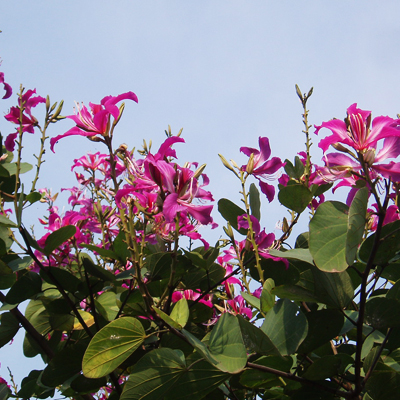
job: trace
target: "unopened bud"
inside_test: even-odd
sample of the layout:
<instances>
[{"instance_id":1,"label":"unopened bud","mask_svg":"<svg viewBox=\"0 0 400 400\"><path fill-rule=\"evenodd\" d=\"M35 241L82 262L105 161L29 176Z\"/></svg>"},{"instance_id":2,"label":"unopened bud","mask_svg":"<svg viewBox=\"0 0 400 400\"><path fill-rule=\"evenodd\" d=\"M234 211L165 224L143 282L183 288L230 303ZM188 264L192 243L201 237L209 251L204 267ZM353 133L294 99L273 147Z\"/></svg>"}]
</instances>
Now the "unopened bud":
<instances>
[{"instance_id":1,"label":"unopened bud","mask_svg":"<svg viewBox=\"0 0 400 400\"><path fill-rule=\"evenodd\" d=\"M234 172L234 170L227 160L220 154L217 155L220 157L220 158L224 166L231 171Z\"/></svg>"},{"instance_id":2,"label":"unopened bud","mask_svg":"<svg viewBox=\"0 0 400 400\"><path fill-rule=\"evenodd\" d=\"M249 160L246 166L246 171L249 175L252 174L252 173L254 169L254 153L251 153Z\"/></svg>"},{"instance_id":3,"label":"unopened bud","mask_svg":"<svg viewBox=\"0 0 400 400\"><path fill-rule=\"evenodd\" d=\"M46 110L48 111L50 108L50 99L48 95L47 94L46 101Z\"/></svg>"},{"instance_id":4,"label":"unopened bud","mask_svg":"<svg viewBox=\"0 0 400 400\"><path fill-rule=\"evenodd\" d=\"M224 225L223 229L226 235L234 242L234 234L231 226L229 222L228 221L226 228Z\"/></svg>"},{"instance_id":5,"label":"unopened bud","mask_svg":"<svg viewBox=\"0 0 400 400\"><path fill-rule=\"evenodd\" d=\"M240 168L237 164L232 158L230 161L233 166L234 167L240 170Z\"/></svg>"},{"instance_id":6,"label":"unopened bud","mask_svg":"<svg viewBox=\"0 0 400 400\"><path fill-rule=\"evenodd\" d=\"M370 167L372 166L375 160L376 151L374 148L370 148L363 154L363 158L364 160L368 165Z\"/></svg>"},{"instance_id":7,"label":"unopened bud","mask_svg":"<svg viewBox=\"0 0 400 400\"><path fill-rule=\"evenodd\" d=\"M289 230L289 225L287 220L284 216L282 224L282 229L283 233L287 233Z\"/></svg>"}]
</instances>

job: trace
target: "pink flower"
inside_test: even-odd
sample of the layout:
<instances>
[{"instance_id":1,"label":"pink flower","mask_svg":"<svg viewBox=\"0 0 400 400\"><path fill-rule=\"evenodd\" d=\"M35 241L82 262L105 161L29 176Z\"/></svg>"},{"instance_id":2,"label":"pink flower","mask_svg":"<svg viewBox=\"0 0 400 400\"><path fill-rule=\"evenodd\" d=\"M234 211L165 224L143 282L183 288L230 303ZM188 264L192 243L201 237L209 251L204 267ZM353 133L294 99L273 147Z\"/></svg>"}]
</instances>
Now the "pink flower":
<instances>
[{"instance_id":1,"label":"pink flower","mask_svg":"<svg viewBox=\"0 0 400 400\"><path fill-rule=\"evenodd\" d=\"M248 147L241 147L239 150L249 157L253 154L253 165L249 160L248 164L241 167L242 170L247 172L259 180L260 189L267 197L270 203L273 200L275 192L275 188L271 185L266 183L261 179L268 180L275 179L274 175L284 164L277 156L269 160L271 153L268 137L259 137L259 142L260 150Z\"/></svg>"},{"instance_id":2,"label":"pink flower","mask_svg":"<svg viewBox=\"0 0 400 400\"><path fill-rule=\"evenodd\" d=\"M5 119L19 126L23 125L22 126L22 132L34 133L34 128L37 124L37 120L31 113L31 109L41 103L45 103L46 99L40 96L32 96L36 93L36 89L32 90L29 90L25 93L22 96L18 101L18 107L11 107L10 111L6 116L5 114ZM18 127L17 131L8 135L5 141L4 145L8 151L14 151L15 144L15 140L18 135ZM23 109L22 120L20 121L21 116L20 113L21 108Z\"/></svg>"},{"instance_id":3,"label":"pink flower","mask_svg":"<svg viewBox=\"0 0 400 400\"><path fill-rule=\"evenodd\" d=\"M321 140L318 146L326 153L330 145L341 153L332 153L324 155L325 168L319 168L318 171L324 181L347 180L345 185L355 184L353 174L364 175L364 167L369 169L370 178L374 179L381 175L395 182L400 181L400 164L392 161L387 164L379 164L389 158L397 158L400 154L400 120L395 120L389 117L379 116L372 121L372 128L370 128L371 122L371 112L359 109L354 104L348 108L346 121L334 120L328 121L317 127L316 134L323 128L328 128L333 134ZM377 143L383 139L383 146L377 153ZM356 154L341 144L348 145L358 153Z\"/></svg>"},{"instance_id":4,"label":"pink flower","mask_svg":"<svg viewBox=\"0 0 400 400\"><path fill-rule=\"evenodd\" d=\"M110 125L110 120L111 116L117 121L120 115L120 111L116 104L123 100L131 100L138 102L137 96L132 91L115 96L107 96L102 99L100 104L88 103L91 109L91 113L83 104L81 109L77 104L77 111L75 115L66 116L75 122L76 126L72 128L63 134L55 137L50 140L51 149L54 153L54 146L60 139L68 136L77 135L89 137L93 137L97 135L107 136Z\"/></svg>"},{"instance_id":5,"label":"pink flower","mask_svg":"<svg viewBox=\"0 0 400 400\"><path fill-rule=\"evenodd\" d=\"M4 77L4 73L2 72L0 72L0 83L2 83L4 87L5 93L5 94L2 98L2 99L6 99L10 97L12 94L12 90L11 86L7 83L5 82Z\"/></svg>"},{"instance_id":6,"label":"pink flower","mask_svg":"<svg viewBox=\"0 0 400 400\"><path fill-rule=\"evenodd\" d=\"M400 120L395 120L389 117L380 116L375 118L372 122L372 129L370 128L371 122L371 112L363 110L357 108L356 102L347 109L347 118L343 121L336 119L325 122L320 126L315 126L317 135L322 127L330 130L333 134L320 141L319 146L326 154L328 147L337 143L342 143L347 145L362 153L366 153L369 149L376 149L376 145L379 140L391 137L400 137L400 132L399 128Z\"/></svg>"}]
</instances>

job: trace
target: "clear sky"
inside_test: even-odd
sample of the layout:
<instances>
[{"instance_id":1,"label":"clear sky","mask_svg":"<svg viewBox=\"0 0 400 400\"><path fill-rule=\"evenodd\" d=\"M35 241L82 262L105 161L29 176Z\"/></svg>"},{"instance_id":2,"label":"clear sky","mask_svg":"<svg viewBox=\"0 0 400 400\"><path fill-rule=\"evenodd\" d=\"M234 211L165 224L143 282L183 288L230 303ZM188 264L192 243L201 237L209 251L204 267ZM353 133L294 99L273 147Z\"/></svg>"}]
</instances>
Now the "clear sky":
<instances>
[{"instance_id":1,"label":"clear sky","mask_svg":"<svg viewBox=\"0 0 400 400\"><path fill-rule=\"evenodd\" d=\"M309 103L311 124L319 124L334 117L344 118L347 106L357 102L360 108L372 110L373 116L388 115L393 117L400 112L399 96L400 86L399 66L400 62L400 2L396 0L374 1L370 0L334 1L312 0L254 0L247 2L234 0L170 1L103 0L85 1L2 0L0 7L0 56L3 61L0 69L16 92L21 82L26 89L35 88L41 96L49 95L53 101L65 99L64 115L73 114L74 101L98 103L104 96L134 91L139 99L139 104L128 102L116 136L120 142L139 149L143 139L153 139L155 149L165 138L164 131L169 124L175 134L182 127L186 144L176 145L179 162L196 161L207 164L206 172L211 180L210 188L216 200L226 196L238 202L238 184L233 175L220 164L218 153L241 164L247 159L238 152L241 146L257 147L259 136L269 136L273 155L291 159L303 148L301 108L293 87L297 83L303 92L314 86L314 94ZM75 185L74 176L70 171L72 161L88 152L103 151L100 145L79 137L70 137L58 142L55 154L47 152L40 186L49 186L55 191ZM7 366L11 368L18 383L33 368L40 369L37 359L27 362L20 353L21 334L15 342L0 349L0 375L8 379ZM274 231L275 223L285 215L285 209L264 202L262 221L268 232ZM67 120L54 126L49 134L54 137L72 127L72 121ZM26 162L39 146L33 137L26 141ZM0 129L5 136L13 129L5 120L0 120ZM0 103L4 113L16 102L13 97ZM314 162L320 159L321 154L315 142L313 149ZM221 229L209 236L215 240L223 233ZM216 210L213 215L217 222L222 223ZM37 208L37 214L43 213L45 208Z\"/></svg>"}]
</instances>

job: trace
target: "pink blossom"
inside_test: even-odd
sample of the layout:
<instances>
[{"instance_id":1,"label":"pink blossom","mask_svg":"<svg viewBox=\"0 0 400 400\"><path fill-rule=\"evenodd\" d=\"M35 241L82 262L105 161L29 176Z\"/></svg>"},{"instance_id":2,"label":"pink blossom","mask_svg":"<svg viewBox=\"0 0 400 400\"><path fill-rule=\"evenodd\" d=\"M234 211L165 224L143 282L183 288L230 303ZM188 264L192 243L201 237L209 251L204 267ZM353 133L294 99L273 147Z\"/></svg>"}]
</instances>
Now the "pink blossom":
<instances>
[{"instance_id":1,"label":"pink blossom","mask_svg":"<svg viewBox=\"0 0 400 400\"><path fill-rule=\"evenodd\" d=\"M34 128L37 124L37 120L33 115L32 117L31 109L37 106L38 104L46 102L46 99L40 96L32 96L36 93L36 89L32 90L29 90L25 93L18 100L18 107L11 107L10 111L5 117L6 120L15 124L22 127L22 132L34 133ZM15 140L18 135L18 127L17 131L8 135L4 143L5 146L8 151L14 151L15 145ZM21 117L20 112L21 108L23 109L22 120L20 121Z\"/></svg>"},{"instance_id":2,"label":"pink blossom","mask_svg":"<svg viewBox=\"0 0 400 400\"><path fill-rule=\"evenodd\" d=\"M368 149L375 149L376 145L379 140L391 137L400 137L400 133L399 126L400 120L395 120L389 117L380 116L375 118L372 122L372 128L370 128L371 122L371 112L363 110L357 108L356 102L347 109L347 116L345 121L334 119L324 123L320 126L316 126L316 134L318 134L321 128L326 128L332 131L332 135L325 138L320 141L319 146L325 153L329 147L339 143L345 144L364 154Z\"/></svg>"},{"instance_id":3,"label":"pink blossom","mask_svg":"<svg viewBox=\"0 0 400 400\"><path fill-rule=\"evenodd\" d=\"M137 96L132 91L115 96L107 96L102 99L100 104L89 103L91 110L90 112L83 104L81 109L78 104L77 107L76 114L68 116L66 117L73 120L77 125L64 133L55 137L50 140L51 149L54 153L54 145L61 139L68 136L76 135L89 137L93 137L97 135L104 136L107 134L109 129L111 116L117 121L120 115L120 111L116 104L123 100L131 100L138 102Z\"/></svg>"},{"instance_id":4,"label":"pink blossom","mask_svg":"<svg viewBox=\"0 0 400 400\"><path fill-rule=\"evenodd\" d=\"M271 154L271 151L268 137L259 137L259 142L260 150L248 147L241 147L239 150L249 157L253 154L253 165L249 162L248 164L241 167L242 170L247 172L252 175L257 179L258 179L261 191L265 194L270 202L273 200L275 193L275 188L271 185L263 181L275 179L274 174L285 164L277 157L273 157L272 159L268 160Z\"/></svg>"}]
</instances>

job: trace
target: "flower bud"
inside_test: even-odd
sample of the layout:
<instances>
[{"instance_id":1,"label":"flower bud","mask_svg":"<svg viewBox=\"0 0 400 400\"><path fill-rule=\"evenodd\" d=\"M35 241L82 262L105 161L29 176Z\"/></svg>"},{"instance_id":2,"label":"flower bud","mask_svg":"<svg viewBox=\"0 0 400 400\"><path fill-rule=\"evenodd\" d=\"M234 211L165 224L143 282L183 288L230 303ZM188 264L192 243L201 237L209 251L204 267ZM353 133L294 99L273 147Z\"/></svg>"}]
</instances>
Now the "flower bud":
<instances>
[{"instance_id":1,"label":"flower bud","mask_svg":"<svg viewBox=\"0 0 400 400\"><path fill-rule=\"evenodd\" d=\"M231 171L234 172L234 170L227 160L220 154L217 155L220 157L220 158L224 166Z\"/></svg>"},{"instance_id":2,"label":"flower bud","mask_svg":"<svg viewBox=\"0 0 400 400\"><path fill-rule=\"evenodd\" d=\"M254 153L251 153L250 157L246 166L246 171L249 175L252 174L252 173L254 169Z\"/></svg>"}]
</instances>

